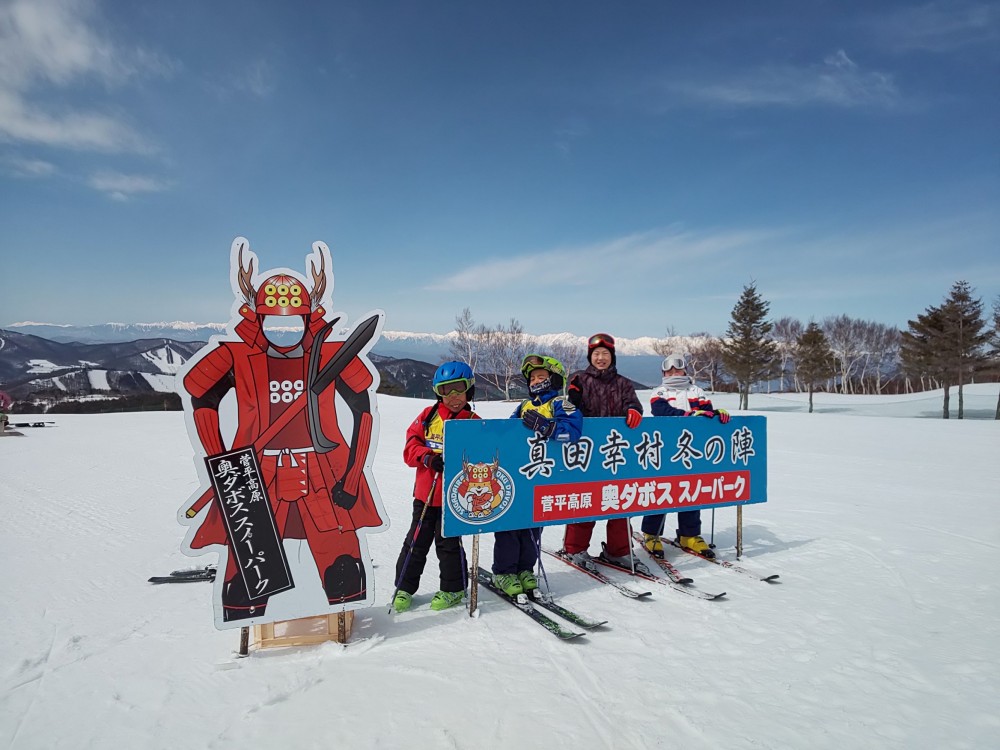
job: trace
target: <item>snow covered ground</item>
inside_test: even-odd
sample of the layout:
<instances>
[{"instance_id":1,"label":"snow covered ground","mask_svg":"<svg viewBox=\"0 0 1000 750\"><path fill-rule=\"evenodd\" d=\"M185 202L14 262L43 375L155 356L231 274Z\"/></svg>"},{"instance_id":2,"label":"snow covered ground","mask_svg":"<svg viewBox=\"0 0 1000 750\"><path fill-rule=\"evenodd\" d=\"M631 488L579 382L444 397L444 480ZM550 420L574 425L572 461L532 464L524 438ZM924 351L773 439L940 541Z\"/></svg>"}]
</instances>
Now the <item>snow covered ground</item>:
<instances>
[{"instance_id":1,"label":"snow covered ground","mask_svg":"<svg viewBox=\"0 0 1000 750\"><path fill-rule=\"evenodd\" d=\"M745 565L781 576L779 584L758 583L685 556L675 561L704 590L730 592L721 602L698 601L657 585L650 600L631 601L553 560L546 560L549 580L564 604L610 624L573 642L561 642L484 590L478 618L460 610L432 613L426 607L438 583L432 555L414 611L395 618L382 605L361 612L350 645L268 650L233 659L239 632L214 630L208 583L152 587L147 576L214 561L214 555L192 560L177 552L183 534L174 513L196 487L191 449L180 413L57 415L58 427L0 440L3 637L0 641L0 746L16 748L498 748L981 748L998 746L1000 678L1000 421L901 418L939 412L940 396L865 398L817 396L818 414L804 414L799 397L753 395L750 404L769 417L769 502L745 510ZM413 473L400 462L404 429L425 402L383 396L375 475L394 526L371 539L380 602L391 594L394 561L406 530ZM733 554L735 510L718 511L714 536L723 555ZM996 407L997 385L970 388L977 411ZM484 417L507 417L511 404L480 404ZM549 528L546 543L558 545L561 529ZM483 564L491 559L489 539L483 539ZM599 525L592 552L604 537Z\"/></svg>"}]
</instances>

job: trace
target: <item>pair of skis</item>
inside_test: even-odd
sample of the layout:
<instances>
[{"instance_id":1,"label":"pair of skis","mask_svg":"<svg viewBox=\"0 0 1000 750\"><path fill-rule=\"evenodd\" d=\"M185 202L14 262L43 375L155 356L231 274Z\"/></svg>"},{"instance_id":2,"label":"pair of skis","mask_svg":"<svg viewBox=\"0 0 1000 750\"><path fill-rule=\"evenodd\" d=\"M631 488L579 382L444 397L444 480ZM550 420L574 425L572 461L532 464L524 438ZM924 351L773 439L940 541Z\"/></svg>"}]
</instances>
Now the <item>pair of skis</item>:
<instances>
[{"instance_id":1,"label":"pair of skis","mask_svg":"<svg viewBox=\"0 0 1000 750\"><path fill-rule=\"evenodd\" d=\"M681 546L677 540L661 537L661 541L687 554L709 563L714 564L718 566L761 582L771 582L775 581L779 578L779 574L763 575L735 563L725 560L721 560L717 558L708 558ZM633 537L642 543L642 539L637 532L633 532ZM659 562L666 562L665 560L661 561L654 557Z\"/></svg>"},{"instance_id":2,"label":"pair of skis","mask_svg":"<svg viewBox=\"0 0 1000 750\"><path fill-rule=\"evenodd\" d=\"M599 621L588 618L562 606L536 589L530 594L522 594L516 597L511 597L496 585L491 574L481 567L477 567L478 583L525 614L548 631L561 640L568 640L584 635L584 633L567 629L536 607L541 607L548 610L563 619L588 631L606 624L606 621Z\"/></svg>"},{"instance_id":3,"label":"pair of skis","mask_svg":"<svg viewBox=\"0 0 1000 750\"><path fill-rule=\"evenodd\" d=\"M725 592L714 594L690 588L691 579L681 577L676 569L659 567L669 576L664 578L653 573L642 560L634 560L634 568L617 564L601 557L591 558L593 565L582 565L577 563L563 550L556 551L543 548L546 553L601 582L612 586L626 597L635 599L651 596L651 591L639 592L614 580L599 570L597 565L627 573L635 577L657 583L689 596L706 600L714 600L725 596ZM655 558L649 558L659 565L660 561Z\"/></svg>"},{"instance_id":4,"label":"pair of skis","mask_svg":"<svg viewBox=\"0 0 1000 750\"><path fill-rule=\"evenodd\" d=\"M174 583L181 583L203 581L214 581L216 574L216 566L209 565L202 568L177 570L173 571L167 576L154 576L149 578L148 582L155 584Z\"/></svg>"}]
</instances>

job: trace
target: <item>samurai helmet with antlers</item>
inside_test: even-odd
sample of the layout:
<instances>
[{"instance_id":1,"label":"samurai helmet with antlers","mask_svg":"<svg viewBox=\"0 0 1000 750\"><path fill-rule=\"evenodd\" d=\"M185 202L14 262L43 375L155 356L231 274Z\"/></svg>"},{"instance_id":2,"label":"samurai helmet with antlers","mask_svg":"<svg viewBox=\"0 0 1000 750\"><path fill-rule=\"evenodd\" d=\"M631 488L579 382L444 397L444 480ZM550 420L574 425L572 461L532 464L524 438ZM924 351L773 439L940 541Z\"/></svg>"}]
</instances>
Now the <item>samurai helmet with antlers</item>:
<instances>
[{"instance_id":1,"label":"samurai helmet with antlers","mask_svg":"<svg viewBox=\"0 0 1000 750\"><path fill-rule=\"evenodd\" d=\"M318 307L326 288L326 279L325 258L322 252L318 253L319 259L319 268L312 262L310 269L313 279L313 288L310 293L299 279L291 275L279 273L266 278L259 288L253 287L254 257L250 259L249 265L244 266L243 251L245 246L241 245L239 249L239 268L237 272L237 280L241 291L248 305L252 305L257 315L296 316L309 316L314 307Z\"/></svg>"}]
</instances>

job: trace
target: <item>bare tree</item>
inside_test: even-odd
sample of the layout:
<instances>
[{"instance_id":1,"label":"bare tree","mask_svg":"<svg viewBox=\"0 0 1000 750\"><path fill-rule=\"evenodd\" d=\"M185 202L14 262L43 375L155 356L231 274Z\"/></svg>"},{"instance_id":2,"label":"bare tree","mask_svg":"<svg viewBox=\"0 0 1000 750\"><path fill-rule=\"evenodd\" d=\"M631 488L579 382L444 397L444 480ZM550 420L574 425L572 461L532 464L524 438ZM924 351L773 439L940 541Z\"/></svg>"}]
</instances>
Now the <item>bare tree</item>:
<instances>
[{"instance_id":1,"label":"bare tree","mask_svg":"<svg viewBox=\"0 0 1000 750\"><path fill-rule=\"evenodd\" d=\"M835 358L841 393L855 393L855 376L860 371L864 356L862 340L863 336L863 323L846 315L827 317L822 324L823 331Z\"/></svg>"},{"instance_id":2,"label":"bare tree","mask_svg":"<svg viewBox=\"0 0 1000 750\"><path fill-rule=\"evenodd\" d=\"M470 308L466 307L459 316L456 316L455 338L450 342L449 355L452 359L467 363L476 373L481 350L481 338L477 333L477 329Z\"/></svg>"},{"instance_id":3,"label":"bare tree","mask_svg":"<svg viewBox=\"0 0 1000 750\"><path fill-rule=\"evenodd\" d=\"M798 350L798 340L803 332L803 326L799 320L786 316L775 321L770 335L777 348L777 356L776 365L779 370L780 383L779 390L786 390L786 376L789 380L787 389L798 389L796 374L796 354Z\"/></svg>"},{"instance_id":4,"label":"bare tree","mask_svg":"<svg viewBox=\"0 0 1000 750\"><path fill-rule=\"evenodd\" d=\"M677 334L674 328L668 326L666 336L653 344L653 348L656 353L663 357L673 353L689 354L689 346L690 342L688 337L681 336Z\"/></svg>"},{"instance_id":5,"label":"bare tree","mask_svg":"<svg viewBox=\"0 0 1000 750\"><path fill-rule=\"evenodd\" d=\"M688 350L688 363L696 380L708 381L710 390L714 392L723 373L723 352L721 339L703 332L692 335Z\"/></svg>"},{"instance_id":6,"label":"bare tree","mask_svg":"<svg viewBox=\"0 0 1000 750\"><path fill-rule=\"evenodd\" d=\"M870 372L864 380L863 385L863 392L881 394L887 382L899 368L900 360L900 333L896 328L875 322L867 322L864 336L865 340L864 347L867 353L866 372Z\"/></svg>"},{"instance_id":7,"label":"bare tree","mask_svg":"<svg viewBox=\"0 0 1000 750\"><path fill-rule=\"evenodd\" d=\"M484 329L482 333L483 345L482 362L484 371L483 378L504 393L504 398L509 400L512 385L521 378L520 367L524 357L534 346L534 340L524 332L523 326L515 318L511 318L508 325L499 324L491 329Z\"/></svg>"},{"instance_id":8,"label":"bare tree","mask_svg":"<svg viewBox=\"0 0 1000 750\"><path fill-rule=\"evenodd\" d=\"M564 366L568 374L572 373L586 366L586 349L581 340L574 341L567 340L554 343L547 347L547 351L537 353L544 354L548 354L561 362Z\"/></svg>"}]
</instances>

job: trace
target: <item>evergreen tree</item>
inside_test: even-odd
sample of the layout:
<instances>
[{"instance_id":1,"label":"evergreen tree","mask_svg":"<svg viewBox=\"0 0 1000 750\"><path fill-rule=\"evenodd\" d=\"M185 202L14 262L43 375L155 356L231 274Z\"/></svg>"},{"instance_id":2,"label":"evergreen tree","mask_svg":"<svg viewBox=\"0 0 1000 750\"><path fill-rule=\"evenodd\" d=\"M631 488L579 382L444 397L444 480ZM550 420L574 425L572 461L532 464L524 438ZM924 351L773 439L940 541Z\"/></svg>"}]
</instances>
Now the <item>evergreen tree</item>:
<instances>
[{"instance_id":1,"label":"evergreen tree","mask_svg":"<svg viewBox=\"0 0 1000 750\"><path fill-rule=\"evenodd\" d=\"M801 333L796 340L797 348L795 356L796 362L796 379L808 389L809 397L809 413L813 413L813 395L816 384L833 377L836 370L836 361L832 350L822 329L814 322L810 322L805 332Z\"/></svg>"},{"instance_id":2,"label":"evergreen tree","mask_svg":"<svg viewBox=\"0 0 1000 750\"><path fill-rule=\"evenodd\" d=\"M908 331L901 331L901 357L903 368L908 376L918 378L922 381L929 379L933 385L940 385L944 390L943 418L949 419L950 381L950 373L942 364L947 360L942 355L942 349L946 347L944 313L940 307L930 306L914 320L908 321Z\"/></svg>"},{"instance_id":3,"label":"evergreen tree","mask_svg":"<svg viewBox=\"0 0 1000 750\"><path fill-rule=\"evenodd\" d=\"M993 302L993 319L992 342L992 349L990 355L992 359L992 366L995 373L1000 367L1000 295ZM1000 395L998 395L998 401L995 416L995 420L1000 420Z\"/></svg>"},{"instance_id":4,"label":"evergreen tree","mask_svg":"<svg viewBox=\"0 0 1000 750\"><path fill-rule=\"evenodd\" d=\"M958 387L958 419L964 419L964 408L963 385L984 369L987 361L983 347L989 342L991 334L982 315L983 307L982 300L972 298L973 290L966 281L958 281L953 286L950 293L943 306L945 317L945 331L950 341L949 349L954 358L946 365L954 372L954 381Z\"/></svg>"},{"instance_id":5,"label":"evergreen tree","mask_svg":"<svg viewBox=\"0 0 1000 750\"><path fill-rule=\"evenodd\" d=\"M950 387L957 384L959 391L958 419L964 418L964 401L963 386L982 370L986 362L984 347L991 333L984 330L986 323L982 316L982 301L973 298L971 288L967 282L959 281L954 284L948 297L941 306L931 306L914 321L908 321L909 330L902 333L902 356L904 367L909 374L930 378L940 383L944 391L942 418L950 418Z\"/></svg>"},{"instance_id":6,"label":"evergreen tree","mask_svg":"<svg viewBox=\"0 0 1000 750\"><path fill-rule=\"evenodd\" d=\"M767 338L773 326L767 319L770 304L757 293L756 282L744 287L740 298L733 309L725 339L722 343L722 355L726 369L737 382L740 399L739 409L748 409L750 386L763 378L770 376L777 353L775 343Z\"/></svg>"}]
</instances>

